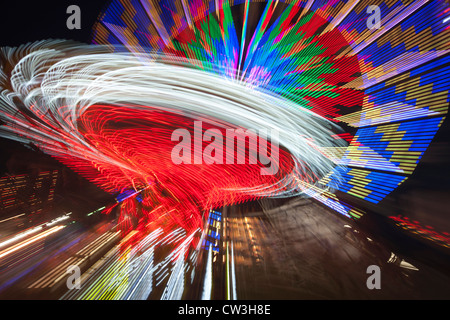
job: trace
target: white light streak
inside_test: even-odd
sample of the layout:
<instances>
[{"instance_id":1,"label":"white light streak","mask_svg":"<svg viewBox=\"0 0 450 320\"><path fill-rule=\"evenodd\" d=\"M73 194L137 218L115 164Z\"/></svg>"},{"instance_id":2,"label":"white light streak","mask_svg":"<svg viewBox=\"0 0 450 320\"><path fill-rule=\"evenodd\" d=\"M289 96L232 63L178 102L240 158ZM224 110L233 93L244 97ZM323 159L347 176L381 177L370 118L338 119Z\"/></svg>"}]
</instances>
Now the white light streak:
<instances>
[{"instance_id":1,"label":"white light streak","mask_svg":"<svg viewBox=\"0 0 450 320\"><path fill-rule=\"evenodd\" d=\"M208 255L205 274L204 282L201 300L211 300L212 284L212 246L211 244L208 250Z\"/></svg>"},{"instance_id":2,"label":"white light streak","mask_svg":"<svg viewBox=\"0 0 450 320\"><path fill-rule=\"evenodd\" d=\"M46 152L93 161L105 161L127 170L135 170L130 163L120 162L96 149L78 130L78 118L94 104L120 105L129 109L153 109L166 111L200 120L204 120L224 128L232 126L250 129L260 132L278 132L277 144L286 148L291 154L294 161L294 169L283 177L273 186L262 185L251 188L243 188L234 190L254 196L273 196L274 186L278 192L277 196L291 196L301 194L301 190L294 187L296 178L301 178L305 172L311 172L318 177L326 176L336 165L331 156L319 151L324 148L342 146L342 140L334 140L331 128L338 128L334 124L297 104L262 88L255 88L248 84L223 78L211 72L191 68L179 58L154 54L111 53L103 46L74 45L59 41L49 41L31 44L17 48L6 48L2 52L13 68L9 79L3 71L0 75L0 85L3 89L0 94L0 118L10 126L0 128L0 136L47 146ZM29 121L19 109L27 109L41 119L40 128L30 127ZM19 136L17 132L27 132L27 137ZM268 135L268 139L277 139Z\"/></svg>"}]
</instances>

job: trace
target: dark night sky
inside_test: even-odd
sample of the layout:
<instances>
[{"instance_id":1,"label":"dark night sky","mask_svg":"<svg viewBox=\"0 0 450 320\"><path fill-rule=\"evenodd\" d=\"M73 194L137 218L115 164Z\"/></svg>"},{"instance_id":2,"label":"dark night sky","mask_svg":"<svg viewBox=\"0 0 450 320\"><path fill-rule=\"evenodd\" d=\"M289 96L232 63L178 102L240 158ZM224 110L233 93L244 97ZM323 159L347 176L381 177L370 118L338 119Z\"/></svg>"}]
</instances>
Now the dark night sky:
<instances>
[{"instance_id":1,"label":"dark night sky","mask_svg":"<svg viewBox=\"0 0 450 320\"><path fill-rule=\"evenodd\" d=\"M1 46L16 46L28 42L51 38L58 39L69 39L84 42L90 42L92 26L102 10L110 2L106 0L56 0L52 1L44 0L39 1L25 0L27 1L8 0L7 4L3 2L0 11L0 28L1 32L0 43ZM71 15L66 13L67 7L74 4L79 6L81 10L81 30L69 30L66 26L66 20Z\"/></svg>"}]
</instances>

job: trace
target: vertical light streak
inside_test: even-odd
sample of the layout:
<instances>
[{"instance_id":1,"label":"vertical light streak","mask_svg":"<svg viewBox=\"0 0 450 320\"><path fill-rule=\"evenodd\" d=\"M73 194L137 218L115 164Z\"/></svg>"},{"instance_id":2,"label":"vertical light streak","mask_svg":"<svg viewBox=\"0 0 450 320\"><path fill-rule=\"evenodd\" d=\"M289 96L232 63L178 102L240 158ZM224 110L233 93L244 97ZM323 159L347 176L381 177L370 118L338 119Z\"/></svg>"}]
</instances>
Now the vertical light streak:
<instances>
[{"instance_id":1,"label":"vertical light streak","mask_svg":"<svg viewBox=\"0 0 450 320\"><path fill-rule=\"evenodd\" d=\"M162 296L160 300L180 300L183 294L184 290L184 280L185 282L184 273L185 275L184 264L185 266L184 257L185 251L181 250L177 259L174 267L171 272L171 275L166 286Z\"/></svg>"},{"instance_id":2,"label":"vertical light streak","mask_svg":"<svg viewBox=\"0 0 450 320\"><path fill-rule=\"evenodd\" d=\"M212 245L210 245L208 251L208 255L206 265L205 275L203 284L201 300L211 300L212 288L212 276L213 278L212 271Z\"/></svg>"},{"instance_id":3,"label":"vertical light streak","mask_svg":"<svg viewBox=\"0 0 450 320\"><path fill-rule=\"evenodd\" d=\"M232 295L231 296L231 300L238 300L237 295L236 278L235 269L234 250L233 241L231 241L231 282L232 286L231 291Z\"/></svg>"}]
</instances>

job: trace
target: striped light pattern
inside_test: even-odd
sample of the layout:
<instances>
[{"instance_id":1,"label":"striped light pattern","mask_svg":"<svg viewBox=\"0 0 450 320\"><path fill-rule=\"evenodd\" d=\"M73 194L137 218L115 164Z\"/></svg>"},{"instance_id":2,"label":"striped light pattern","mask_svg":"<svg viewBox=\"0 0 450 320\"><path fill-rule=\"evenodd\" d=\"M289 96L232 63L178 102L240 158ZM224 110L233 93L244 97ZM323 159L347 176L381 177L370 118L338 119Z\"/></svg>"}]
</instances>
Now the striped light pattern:
<instances>
[{"instance_id":1,"label":"striped light pattern","mask_svg":"<svg viewBox=\"0 0 450 320\"><path fill-rule=\"evenodd\" d=\"M94 43L109 44L124 44L131 52L142 52L148 48L185 58L200 69L214 72L224 77L243 81L255 87L264 88L293 101L301 108L306 108L342 125L351 136L336 137L350 142L347 148L332 148L335 163L349 167L333 169L323 182L323 186L342 191L350 201L353 196L374 203L379 203L411 175L444 120L448 110L450 80L446 75L450 71L448 2L440 1L295 1L267 1L229 0L208 1L166 0L144 1L113 1L95 27ZM307 183L299 183L299 188L322 202L330 204L346 215L355 208L323 190L316 190ZM381 13L380 29L369 29L367 23L370 15L367 11L369 4L378 6ZM332 152L325 147L322 152Z\"/></svg>"},{"instance_id":2,"label":"striped light pattern","mask_svg":"<svg viewBox=\"0 0 450 320\"><path fill-rule=\"evenodd\" d=\"M331 136L339 130L332 122L288 100L262 88L251 88L241 82L231 81L213 73L198 70L174 57L157 54L112 53L102 46L84 46L58 41L47 41L4 50L3 55L14 70L10 76L4 71L3 91L0 96L0 117L5 123L0 129L1 136L27 143L31 142L107 191L124 195L126 191L133 190L121 202L120 225L130 229L133 219L149 221L162 214L168 213L177 224L189 231L202 226L202 214L212 206L218 207L264 196L293 196L301 193L294 182L298 179L313 184L334 167L333 154L322 152L345 145ZM206 163L204 150L212 144L203 136L208 129L227 139L230 130L241 140L246 138L244 129L254 130L258 139L250 138L251 149L260 156L262 152L276 154L271 161L277 169L270 175L260 174L264 166L262 158L250 164L250 148L240 147L228 151L228 142L216 143L215 150L223 150L220 163ZM194 146L194 161L179 164L173 161L172 154L177 142L172 139L174 131L184 129L191 138L188 144ZM198 136L195 119L203 124ZM196 149L199 144L201 148L198 162ZM243 164L238 162L242 155L246 160Z\"/></svg>"}]
</instances>

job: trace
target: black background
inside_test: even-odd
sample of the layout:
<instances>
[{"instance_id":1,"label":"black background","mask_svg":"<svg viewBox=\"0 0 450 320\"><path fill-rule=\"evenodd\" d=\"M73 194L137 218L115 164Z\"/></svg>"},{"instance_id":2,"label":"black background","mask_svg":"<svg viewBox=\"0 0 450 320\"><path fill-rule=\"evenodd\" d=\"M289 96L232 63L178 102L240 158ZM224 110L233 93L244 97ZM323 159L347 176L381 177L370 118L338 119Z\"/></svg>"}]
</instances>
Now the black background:
<instances>
[{"instance_id":1,"label":"black background","mask_svg":"<svg viewBox=\"0 0 450 320\"><path fill-rule=\"evenodd\" d=\"M1 46L17 46L25 43L52 38L55 39L67 39L90 43L91 33L92 27L103 9L110 2L105 0L78 0L38 1L18 1L14 1L2 2L0 10L0 28L1 32L0 43ZM69 30L66 26L67 18L71 15L66 13L67 8L71 5L78 5L81 10L81 29Z\"/></svg>"}]
</instances>

